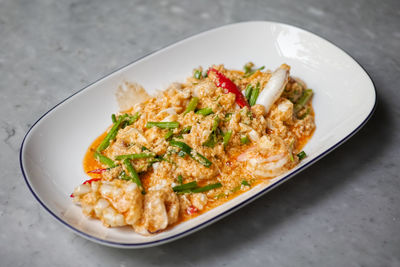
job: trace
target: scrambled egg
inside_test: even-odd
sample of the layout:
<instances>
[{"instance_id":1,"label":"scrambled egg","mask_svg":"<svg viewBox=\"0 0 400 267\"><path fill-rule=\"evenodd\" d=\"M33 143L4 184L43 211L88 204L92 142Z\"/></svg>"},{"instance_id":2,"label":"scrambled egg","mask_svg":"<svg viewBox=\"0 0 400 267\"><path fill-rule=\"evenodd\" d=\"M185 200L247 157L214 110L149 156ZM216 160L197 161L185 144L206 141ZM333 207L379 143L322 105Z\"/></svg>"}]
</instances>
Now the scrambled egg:
<instances>
[{"instance_id":1,"label":"scrambled egg","mask_svg":"<svg viewBox=\"0 0 400 267\"><path fill-rule=\"evenodd\" d=\"M212 66L207 73L201 68L196 69L186 82L181 84L175 83L155 97L147 96L128 110L113 116L113 126L93 143L89 149L85 158L85 169L93 178L76 187L72 196L75 203L80 204L85 215L100 219L105 226L112 227L129 225L138 233L145 235L156 233L223 203L240 193L248 190L261 181L281 175L298 164L305 155L301 150L315 129L314 116L312 105L312 91L300 80L289 76L289 66L283 65L278 69L281 73L268 71L254 70L252 64L246 64L245 72L225 69L223 65ZM273 105L266 110L267 105L259 102L266 99L264 90L276 90L277 99L269 99ZM119 98L123 98L120 91Z\"/></svg>"}]
</instances>

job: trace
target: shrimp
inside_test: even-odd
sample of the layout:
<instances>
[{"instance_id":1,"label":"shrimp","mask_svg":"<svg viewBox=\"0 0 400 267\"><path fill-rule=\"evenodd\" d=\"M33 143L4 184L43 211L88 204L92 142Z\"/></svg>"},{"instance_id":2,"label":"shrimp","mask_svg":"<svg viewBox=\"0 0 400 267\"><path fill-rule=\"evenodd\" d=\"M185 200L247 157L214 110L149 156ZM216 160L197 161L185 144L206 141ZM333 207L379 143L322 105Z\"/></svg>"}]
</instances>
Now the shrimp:
<instances>
[{"instance_id":1,"label":"shrimp","mask_svg":"<svg viewBox=\"0 0 400 267\"><path fill-rule=\"evenodd\" d=\"M133 226L140 222L143 211L143 196L137 185L130 181L125 181L116 179L111 181L96 181L80 185L76 187L73 194L74 198L74 202L80 204L85 215L91 217L96 217L102 221L105 226L112 227L128 225Z\"/></svg>"},{"instance_id":2,"label":"shrimp","mask_svg":"<svg viewBox=\"0 0 400 267\"><path fill-rule=\"evenodd\" d=\"M90 183L86 183L76 187L73 194L74 198L74 202L80 204L85 215L91 217L95 217L101 220L106 227L113 227L129 225L133 227L135 231L141 234L146 235L158 232L164 229L169 225L174 223L178 220L180 209L179 200L177 196L170 187L164 187L160 189L149 190L144 197L136 184L130 181L115 179L111 181L95 181Z\"/></svg>"},{"instance_id":3,"label":"shrimp","mask_svg":"<svg viewBox=\"0 0 400 267\"><path fill-rule=\"evenodd\" d=\"M203 193L196 193L191 195L191 202L194 207L198 210L203 210L208 201L207 195Z\"/></svg>"},{"instance_id":4,"label":"shrimp","mask_svg":"<svg viewBox=\"0 0 400 267\"><path fill-rule=\"evenodd\" d=\"M295 164L295 160L292 156L290 149L281 138L274 135L264 136L260 138L257 145L250 148L240 155L238 156L237 161L246 163L246 168L250 173L256 177L261 178L271 178L280 175L291 168Z\"/></svg>"},{"instance_id":5,"label":"shrimp","mask_svg":"<svg viewBox=\"0 0 400 267\"><path fill-rule=\"evenodd\" d=\"M274 71L271 76L270 79L260 94L256 102L256 103L265 106L265 112L268 113L272 105L281 95L288 81L290 67L283 63L279 68Z\"/></svg>"},{"instance_id":6,"label":"shrimp","mask_svg":"<svg viewBox=\"0 0 400 267\"><path fill-rule=\"evenodd\" d=\"M144 209L142 221L140 225L134 227L135 231L144 235L149 234L156 233L164 229L169 225L173 224L178 220L179 214L180 209L179 200L177 196L170 187L163 187L162 189L156 190L151 190L146 193L144 201Z\"/></svg>"},{"instance_id":7,"label":"shrimp","mask_svg":"<svg viewBox=\"0 0 400 267\"><path fill-rule=\"evenodd\" d=\"M208 198L206 194L204 193L196 193L192 194L183 194L179 195L180 205L180 214L183 215L189 214L190 215L194 213L195 211L199 211L204 210L208 202Z\"/></svg>"}]
</instances>

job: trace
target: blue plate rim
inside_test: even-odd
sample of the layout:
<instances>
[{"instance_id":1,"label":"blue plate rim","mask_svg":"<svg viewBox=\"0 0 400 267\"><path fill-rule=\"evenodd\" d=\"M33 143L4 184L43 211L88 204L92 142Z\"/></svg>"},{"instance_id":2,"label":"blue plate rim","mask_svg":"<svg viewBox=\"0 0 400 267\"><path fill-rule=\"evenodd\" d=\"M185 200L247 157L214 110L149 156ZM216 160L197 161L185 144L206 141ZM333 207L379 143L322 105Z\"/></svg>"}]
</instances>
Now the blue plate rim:
<instances>
[{"instance_id":1,"label":"blue plate rim","mask_svg":"<svg viewBox=\"0 0 400 267\"><path fill-rule=\"evenodd\" d=\"M188 36L180 41L170 43L158 49L148 53L117 69L105 75L84 87L66 98L54 106L42 115L29 129L25 135L21 144L19 156L20 168L27 186L35 198L42 206L49 213L66 227L76 233L94 242L110 246L124 248L140 248L158 245L183 237L221 219L232 212L253 201L275 187L283 183L328 154L338 147L359 131L368 121L371 117L376 109L377 103L377 93L375 84L367 70L352 56L339 46L327 39L318 35L313 32L300 27L280 22L268 21L260 21L244 21L235 23L231 23ZM341 140L316 157L289 174L283 177L279 180L269 185L261 191L218 215L213 217L206 221L187 230L166 238L149 242L133 243L120 243L99 238L86 233L74 227L59 217L46 206L35 192L29 182L24 169L22 158L25 141L27 137L36 124L44 118L48 114L64 102L96 83L134 63L159 51L167 48L177 43L182 42L192 37L211 31L230 26L249 23L258 23L273 23L288 27L292 27L312 34L328 42L341 50L358 64L370 80L374 90L375 96L373 108L361 124L349 134Z\"/></svg>"}]
</instances>

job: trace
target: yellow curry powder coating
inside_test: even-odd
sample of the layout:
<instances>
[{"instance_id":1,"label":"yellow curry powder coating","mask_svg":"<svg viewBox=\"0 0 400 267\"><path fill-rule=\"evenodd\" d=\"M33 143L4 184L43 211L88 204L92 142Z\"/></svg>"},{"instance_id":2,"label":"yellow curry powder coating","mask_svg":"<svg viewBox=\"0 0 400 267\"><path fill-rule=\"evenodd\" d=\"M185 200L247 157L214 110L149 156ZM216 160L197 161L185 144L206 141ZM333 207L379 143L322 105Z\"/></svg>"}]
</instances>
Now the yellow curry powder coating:
<instances>
[{"instance_id":1,"label":"yellow curry powder coating","mask_svg":"<svg viewBox=\"0 0 400 267\"><path fill-rule=\"evenodd\" d=\"M237 161L238 157L245 152L250 153L264 142L278 151L261 152L256 155L265 157L265 164L273 164L276 157L290 152L289 159L282 168L286 171L297 165L299 161L297 155L315 131L314 114L310 100L302 110L301 119L293 113L293 105L285 96L291 90L306 89L305 84L290 77L284 94L275 103L266 115L263 105L256 105L239 109L235 102L235 95L217 87L210 78L201 76L199 80L190 76L184 84L175 83L157 96L135 105L131 110L123 112L132 115L139 111L140 117L136 122L119 130L117 136L102 153L112 160L118 155L137 154L149 150L164 159L149 165L149 158L130 161L138 173L145 191L155 195L154 191L169 187L167 193L163 193L164 205L163 216L170 219L173 215L168 203L168 194L176 195L169 201L179 201L178 219L161 227L172 226L224 203L260 183L268 180L249 170L248 161ZM99 190L90 197L83 194L74 201L83 205L85 215L100 218L106 226L115 226L124 225L124 219L118 224L113 224L100 216L95 207L101 204L108 209L114 209L114 215L118 213L116 195L104 195L101 184L95 185L90 190ZM225 69L223 65L213 67L234 82L243 93L249 84L262 90L272 75L270 71L257 71L246 79L241 71ZM179 149L170 145L165 138L168 131L172 131L172 139L183 142L212 162L211 167L206 167L188 155L179 154ZM178 184L178 175L182 176L183 184L196 181L199 187L210 184L221 183L222 187L199 193L176 194L170 188ZM83 165L85 172L108 167L94 160L93 153L107 134L107 131L92 143L84 158ZM124 168L118 167L103 174L88 174L94 178L102 177L103 183L111 183L116 179L120 179ZM213 113L206 116L197 114L193 111L183 114L192 97L198 97L196 109L211 108ZM154 232L143 230L144 225L158 225L152 218L144 216L135 223L141 226L133 226L134 230L143 234ZM180 127L173 129L163 129L156 127L146 127L147 122L176 121ZM216 143L213 148L204 145L213 133L216 137ZM226 147L223 143L223 134L229 131L233 132ZM95 204L102 196L110 203ZM143 196L144 209L148 202L146 198L147 194ZM120 213L127 220L128 210ZM242 143L245 136L251 141L246 144ZM218 129L213 132L213 126L218 121ZM119 182L120 192L126 189ZM92 210L84 205L93 205ZM190 131L182 132L188 126ZM281 109L286 105L290 110ZM118 166L122 163L115 161Z\"/></svg>"}]
</instances>

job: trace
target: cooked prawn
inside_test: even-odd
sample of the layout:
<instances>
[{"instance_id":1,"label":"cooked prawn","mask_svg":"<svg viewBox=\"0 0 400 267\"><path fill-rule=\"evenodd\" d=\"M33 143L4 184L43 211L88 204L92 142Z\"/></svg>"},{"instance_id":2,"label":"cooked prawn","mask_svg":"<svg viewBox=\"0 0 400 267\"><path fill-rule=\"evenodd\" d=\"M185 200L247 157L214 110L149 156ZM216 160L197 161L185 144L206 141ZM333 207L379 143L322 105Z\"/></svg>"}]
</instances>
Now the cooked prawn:
<instances>
[{"instance_id":1,"label":"cooked prawn","mask_svg":"<svg viewBox=\"0 0 400 267\"><path fill-rule=\"evenodd\" d=\"M104 225L113 227L116 226L131 225L133 226L138 223L141 218L143 207L143 197L137 185L130 181L115 180L111 181L96 181L89 184L83 184L76 187L73 194L74 198L74 202L81 204L83 211L86 216L96 217L102 221Z\"/></svg>"},{"instance_id":2,"label":"cooked prawn","mask_svg":"<svg viewBox=\"0 0 400 267\"><path fill-rule=\"evenodd\" d=\"M156 190L151 190L145 195L144 204L144 209L143 216L141 224L135 227L136 231L142 234L155 233L164 229L169 225L174 223L178 220L180 207L179 200L177 196L170 187L163 187L162 189Z\"/></svg>"},{"instance_id":3,"label":"cooked prawn","mask_svg":"<svg viewBox=\"0 0 400 267\"><path fill-rule=\"evenodd\" d=\"M285 142L281 138L274 136L264 136L259 139L258 145L250 148L238 157L237 160L240 162L246 162L246 169L250 172L255 176L261 178L269 178L277 176L283 173L291 168L294 163L295 158L291 157L291 152L290 148L286 146Z\"/></svg>"}]
</instances>

